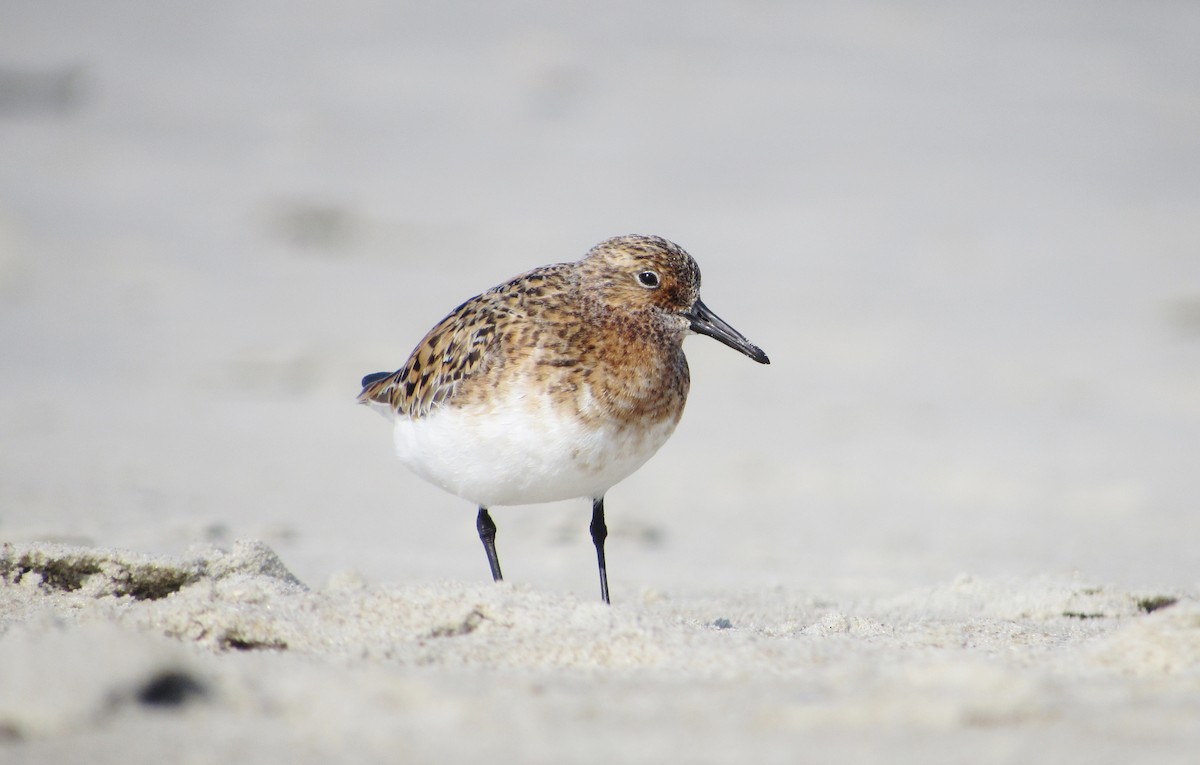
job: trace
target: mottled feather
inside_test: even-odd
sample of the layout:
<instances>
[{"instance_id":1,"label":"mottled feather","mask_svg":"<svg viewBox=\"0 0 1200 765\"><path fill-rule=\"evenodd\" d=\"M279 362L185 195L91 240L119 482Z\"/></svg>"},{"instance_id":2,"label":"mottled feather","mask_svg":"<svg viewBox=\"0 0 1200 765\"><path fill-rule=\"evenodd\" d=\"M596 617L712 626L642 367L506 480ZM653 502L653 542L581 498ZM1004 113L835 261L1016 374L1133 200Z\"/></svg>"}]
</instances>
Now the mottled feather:
<instances>
[{"instance_id":1,"label":"mottled feather","mask_svg":"<svg viewBox=\"0 0 1200 765\"><path fill-rule=\"evenodd\" d=\"M398 414L415 418L427 416L434 408L450 402L463 386L487 374L488 370L503 362L505 346L517 339L504 329L521 325L545 312L544 296L548 287L557 291L569 286L572 264L558 264L533 270L472 298L459 306L426 334L401 370L366 384L358 399L360 403L374 402L388 405Z\"/></svg>"},{"instance_id":2,"label":"mottled feather","mask_svg":"<svg viewBox=\"0 0 1200 765\"><path fill-rule=\"evenodd\" d=\"M392 374L367 382L357 400L381 404L408 418L423 418L442 405L472 403L495 394L499 388L520 378L536 383L545 395L567 395L583 417L679 417L690 384L687 365L680 343L689 326L675 315L696 301L701 277L694 261L682 249L662 238L637 236L613 238L596 246L579 262L552 265L532 270L464 302L431 330L417 346L404 366ZM647 269L661 275L661 286L653 291L637 283L636 275Z\"/></svg>"}]
</instances>

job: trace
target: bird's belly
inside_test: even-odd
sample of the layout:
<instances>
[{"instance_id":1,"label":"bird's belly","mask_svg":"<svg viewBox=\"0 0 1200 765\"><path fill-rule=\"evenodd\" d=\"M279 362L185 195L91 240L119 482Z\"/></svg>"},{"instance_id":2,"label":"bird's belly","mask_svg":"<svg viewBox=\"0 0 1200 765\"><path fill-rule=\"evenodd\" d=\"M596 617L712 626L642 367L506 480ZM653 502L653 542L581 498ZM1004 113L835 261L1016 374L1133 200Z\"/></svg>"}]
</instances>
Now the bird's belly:
<instances>
[{"instance_id":1,"label":"bird's belly","mask_svg":"<svg viewBox=\"0 0 1200 765\"><path fill-rule=\"evenodd\" d=\"M397 418L393 434L398 459L424 480L480 506L530 504L582 497L600 497L612 486L632 474L656 452L675 430L677 415L638 425L623 424L602 417L588 421L543 402L523 399L504 406L494 406L485 411L450 407L441 408L420 419Z\"/></svg>"}]
</instances>

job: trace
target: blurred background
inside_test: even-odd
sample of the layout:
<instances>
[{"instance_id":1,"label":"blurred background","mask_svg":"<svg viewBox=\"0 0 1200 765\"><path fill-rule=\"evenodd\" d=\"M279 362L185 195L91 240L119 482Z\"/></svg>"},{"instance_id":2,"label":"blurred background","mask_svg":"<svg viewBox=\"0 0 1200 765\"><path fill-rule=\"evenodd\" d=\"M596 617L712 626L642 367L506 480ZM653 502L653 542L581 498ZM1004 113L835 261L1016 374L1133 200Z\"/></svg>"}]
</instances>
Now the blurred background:
<instances>
[{"instance_id":1,"label":"blurred background","mask_svg":"<svg viewBox=\"0 0 1200 765\"><path fill-rule=\"evenodd\" d=\"M6 2L0 13L0 540L51 539L168 554L249 535L267 540L310 585L350 568L377 582L488 577L469 505L420 482L392 459L388 423L353 403L361 374L398 367L426 330L462 300L535 265L576 259L608 235L655 232L683 244L703 267L705 301L772 356L764 368L703 337L687 341L694 389L680 430L652 462L608 495L610 576L615 601L639 592L777 587L901 587L955 577L1060 574L1153 587L1195 584L1200 566L1200 3L1014 2L988 5L921 2L508 3L310 2ZM586 502L497 510L500 554L510 580L595 598Z\"/></svg>"}]
</instances>

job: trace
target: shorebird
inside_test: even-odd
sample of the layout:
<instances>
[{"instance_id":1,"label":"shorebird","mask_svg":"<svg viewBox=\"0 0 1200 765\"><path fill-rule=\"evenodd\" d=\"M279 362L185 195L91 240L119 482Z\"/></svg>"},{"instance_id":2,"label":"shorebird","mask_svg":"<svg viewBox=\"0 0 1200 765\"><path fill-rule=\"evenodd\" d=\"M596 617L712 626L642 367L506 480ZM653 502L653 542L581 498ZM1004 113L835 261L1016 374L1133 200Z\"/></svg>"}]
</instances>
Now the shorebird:
<instances>
[{"instance_id":1,"label":"shorebird","mask_svg":"<svg viewBox=\"0 0 1200 765\"><path fill-rule=\"evenodd\" d=\"M550 265L529 271L464 302L429 331L399 370L365 375L358 401L380 410L394 422L394 446L399 460L423 479L478 506L476 525L494 581L502 580L490 507L584 498L592 500L591 536L596 550L603 601L610 602L606 567L604 497L610 488L640 468L670 437L682 415L691 377L681 343L691 333L708 335L762 364L769 364L768 355L710 310L699 298L700 272L694 260L680 246L657 236L628 235L604 240L576 262Z\"/></svg>"}]
</instances>

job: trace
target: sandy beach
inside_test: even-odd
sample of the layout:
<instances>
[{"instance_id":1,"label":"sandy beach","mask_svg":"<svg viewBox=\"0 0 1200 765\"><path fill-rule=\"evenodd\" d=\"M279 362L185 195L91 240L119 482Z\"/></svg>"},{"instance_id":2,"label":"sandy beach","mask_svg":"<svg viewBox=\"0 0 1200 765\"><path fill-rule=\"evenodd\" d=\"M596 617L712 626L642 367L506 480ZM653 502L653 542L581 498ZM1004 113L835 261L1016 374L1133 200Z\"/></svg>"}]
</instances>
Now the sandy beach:
<instances>
[{"instance_id":1,"label":"sandy beach","mask_svg":"<svg viewBox=\"0 0 1200 765\"><path fill-rule=\"evenodd\" d=\"M1200 746L1200 60L1200 10L1187 3L1011 3L989 9L918 3L617 3L589 10L548 4L214 2L169 8L144 2L49 4L17 0L0 23L0 763L598 762L1192 763ZM491 584L470 505L421 482L393 460L387 423L353 402L362 374L397 367L428 328L460 301L535 265L576 259L608 235L656 233L683 244L704 269L704 300L772 357L764 368L702 336L687 340L693 387L680 429L655 458L608 494L610 608L600 604L585 501L494 510L507 582Z\"/></svg>"}]
</instances>

